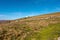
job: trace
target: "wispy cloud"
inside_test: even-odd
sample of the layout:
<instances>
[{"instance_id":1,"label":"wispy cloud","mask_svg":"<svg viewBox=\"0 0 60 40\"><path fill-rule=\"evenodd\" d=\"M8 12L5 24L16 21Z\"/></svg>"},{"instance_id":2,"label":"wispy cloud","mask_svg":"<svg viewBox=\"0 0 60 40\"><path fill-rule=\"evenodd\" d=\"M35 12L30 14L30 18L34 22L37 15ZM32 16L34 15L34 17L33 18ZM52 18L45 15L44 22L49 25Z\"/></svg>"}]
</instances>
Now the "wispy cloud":
<instances>
[{"instance_id":1,"label":"wispy cloud","mask_svg":"<svg viewBox=\"0 0 60 40\"><path fill-rule=\"evenodd\" d=\"M1 15L0 13L0 17L4 16L6 15Z\"/></svg>"}]
</instances>

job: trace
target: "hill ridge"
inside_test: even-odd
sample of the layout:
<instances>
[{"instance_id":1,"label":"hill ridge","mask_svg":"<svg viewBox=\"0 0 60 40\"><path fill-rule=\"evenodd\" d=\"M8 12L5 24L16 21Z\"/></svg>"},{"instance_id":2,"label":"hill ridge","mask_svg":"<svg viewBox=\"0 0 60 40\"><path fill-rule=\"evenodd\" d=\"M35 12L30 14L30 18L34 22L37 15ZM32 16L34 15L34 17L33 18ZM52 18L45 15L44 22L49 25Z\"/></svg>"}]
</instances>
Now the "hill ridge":
<instances>
[{"instance_id":1,"label":"hill ridge","mask_svg":"<svg viewBox=\"0 0 60 40\"><path fill-rule=\"evenodd\" d=\"M1 39L0 40L47 40L49 39L54 40L52 39L57 37L55 33L57 33L58 36L60 34L59 31L60 33L60 26L59 28L60 24L60 13L54 13L56 14L52 13L54 14L48 14L35 16L22 18L21 19L11 20L6 22L0 23L0 37ZM55 32L56 31L58 32ZM46 32L46 33L45 34L45 32ZM47 36L48 35L50 36ZM52 38L51 39L51 37L52 37ZM59 33L59 34L58 34L58 33Z\"/></svg>"}]
</instances>

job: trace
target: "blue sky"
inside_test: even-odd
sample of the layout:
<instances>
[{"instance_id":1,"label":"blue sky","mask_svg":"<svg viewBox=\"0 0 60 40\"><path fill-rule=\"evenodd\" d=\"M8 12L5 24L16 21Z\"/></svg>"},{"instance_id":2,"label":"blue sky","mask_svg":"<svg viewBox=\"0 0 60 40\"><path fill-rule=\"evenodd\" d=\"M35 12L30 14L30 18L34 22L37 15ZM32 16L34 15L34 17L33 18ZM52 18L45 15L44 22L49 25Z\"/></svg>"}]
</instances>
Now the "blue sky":
<instances>
[{"instance_id":1,"label":"blue sky","mask_svg":"<svg viewBox=\"0 0 60 40\"><path fill-rule=\"evenodd\" d=\"M60 12L60 0L0 0L0 20L10 20L24 17L29 16L31 16L43 14L55 12Z\"/></svg>"}]
</instances>

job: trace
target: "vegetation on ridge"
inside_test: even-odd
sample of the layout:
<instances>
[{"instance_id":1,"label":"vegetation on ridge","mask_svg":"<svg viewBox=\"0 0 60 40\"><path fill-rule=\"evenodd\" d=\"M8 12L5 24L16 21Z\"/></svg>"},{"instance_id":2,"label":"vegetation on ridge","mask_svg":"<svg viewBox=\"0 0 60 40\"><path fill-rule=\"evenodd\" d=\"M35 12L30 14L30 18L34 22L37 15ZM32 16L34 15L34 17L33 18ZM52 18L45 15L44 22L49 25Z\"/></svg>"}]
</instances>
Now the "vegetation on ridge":
<instances>
[{"instance_id":1,"label":"vegetation on ridge","mask_svg":"<svg viewBox=\"0 0 60 40\"><path fill-rule=\"evenodd\" d=\"M0 40L57 40L57 39L60 35L60 13L54 13L56 14L52 14L46 15L48 14L45 15L37 16L25 18L14 20L9 21L5 23L4 21L4 23L0 23Z\"/></svg>"}]
</instances>

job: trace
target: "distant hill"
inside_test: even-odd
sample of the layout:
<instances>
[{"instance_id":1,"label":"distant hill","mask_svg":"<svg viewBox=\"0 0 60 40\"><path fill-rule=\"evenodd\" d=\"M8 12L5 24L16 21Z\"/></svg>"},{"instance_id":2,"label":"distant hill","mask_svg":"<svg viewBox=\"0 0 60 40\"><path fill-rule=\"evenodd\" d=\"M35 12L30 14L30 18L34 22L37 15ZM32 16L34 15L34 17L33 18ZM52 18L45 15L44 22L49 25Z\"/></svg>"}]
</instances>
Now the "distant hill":
<instances>
[{"instance_id":1,"label":"distant hill","mask_svg":"<svg viewBox=\"0 0 60 40\"><path fill-rule=\"evenodd\" d=\"M47 14L34 16L22 18L14 20L0 20L0 40L56 40L59 36L60 38L60 12L56 12L56 13Z\"/></svg>"},{"instance_id":2,"label":"distant hill","mask_svg":"<svg viewBox=\"0 0 60 40\"><path fill-rule=\"evenodd\" d=\"M7 23L11 22L8 20L0 20L0 24Z\"/></svg>"}]
</instances>

